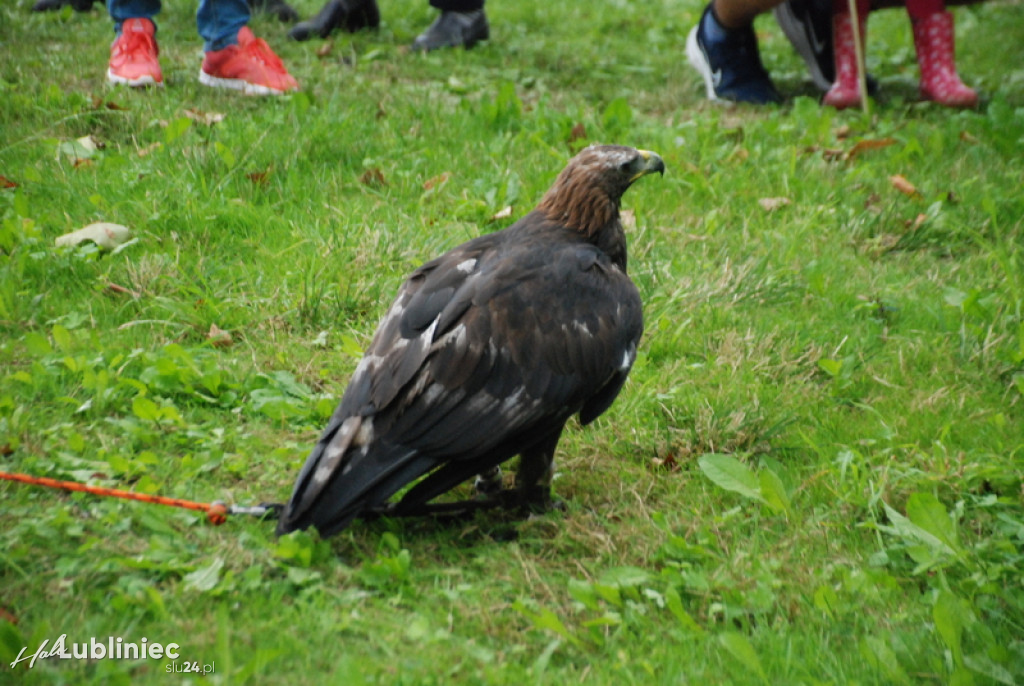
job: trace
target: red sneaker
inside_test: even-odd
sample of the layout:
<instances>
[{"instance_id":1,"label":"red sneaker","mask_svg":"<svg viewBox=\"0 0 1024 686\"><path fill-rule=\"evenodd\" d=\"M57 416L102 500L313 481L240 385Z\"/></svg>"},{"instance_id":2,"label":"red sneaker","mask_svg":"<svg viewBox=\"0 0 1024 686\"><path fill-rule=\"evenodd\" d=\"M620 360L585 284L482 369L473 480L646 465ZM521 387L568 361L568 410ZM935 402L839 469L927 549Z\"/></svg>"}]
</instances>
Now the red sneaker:
<instances>
[{"instance_id":1,"label":"red sneaker","mask_svg":"<svg viewBox=\"0 0 1024 686\"><path fill-rule=\"evenodd\" d=\"M221 50L206 52L199 76L200 83L208 86L238 90L248 95L274 95L298 89L298 83L288 72L279 58L262 39L256 38L248 27L244 27L238 31L238 44L229 46Z\"/></svg>"},{"instance_id":2,"label":"red sneaker","mask_svg":"<svg viewBox=\"0 0 1024 686\"><path fill-rule=\"evenodd\" d=\"M159 50L155 38L155 25L147 18L133 18L122 22L122 31L112 45L107 77L109 82L134 87L140 87L153 85L163 86L162 74L158 59Z\"/></svg>"}]
</instances>

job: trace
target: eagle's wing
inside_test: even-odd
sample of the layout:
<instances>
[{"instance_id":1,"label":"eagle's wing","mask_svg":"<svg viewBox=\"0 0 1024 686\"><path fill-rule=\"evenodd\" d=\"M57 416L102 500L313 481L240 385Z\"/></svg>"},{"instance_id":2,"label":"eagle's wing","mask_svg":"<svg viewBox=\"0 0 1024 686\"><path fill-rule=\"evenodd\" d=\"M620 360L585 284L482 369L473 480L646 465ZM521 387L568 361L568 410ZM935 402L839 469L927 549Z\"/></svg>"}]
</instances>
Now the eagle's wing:
<instances>
[{"instance_id":1,"label":"eagle's wing","mask_svg":"<svg viewBox=\"0 0 1024 686\"><path fill-rule=\"evenodd\" d=\"M586 243L504 243L505 231L473 240L421 267L407 280L382 322L328 426L303 467L278 529L284 532L314 524L324 536L339 530L362 512L380 505L404 485L444 464L462 463L453 473L463 477L497 464L561 427L571 414L580 411L583 422L589 422L612 404L632 364L642 330L641 299L629 278L598 249Z\"/></svg>"}]
</instances>

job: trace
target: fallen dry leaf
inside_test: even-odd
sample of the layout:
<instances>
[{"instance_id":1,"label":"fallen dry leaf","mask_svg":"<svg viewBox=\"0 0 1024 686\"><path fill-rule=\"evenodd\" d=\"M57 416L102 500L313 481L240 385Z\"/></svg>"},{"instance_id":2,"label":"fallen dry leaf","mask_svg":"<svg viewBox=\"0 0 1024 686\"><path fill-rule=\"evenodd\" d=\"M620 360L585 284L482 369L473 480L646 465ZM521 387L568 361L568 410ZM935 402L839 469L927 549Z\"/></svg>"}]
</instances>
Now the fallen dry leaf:
<instances>
[{"instance_id":1,"label":"fallen dry leaf","mask_svg":"<svg viewBox=\"0 0 1024 686\"><path fill-rule=\"evenodd\" d=\"M258 172L250 172L245 175L251 182L259 186L264 187L267 185L272 170L268 169Z\"/></svg>"},{"instance_id":2,"label":"fallen dry leaf","mask_svg":"<svg viewBox=\"0 0 1024 686\"><path fill-rule=\"evenodd\" d=\"M428 191L434 188L442 186L450 180L451 176L450 172L445 171L438 175L432 177L423 183L423 189Z\"/></svg>"},{"instance_id":3,"label":"fallen dry leaf","mask_svg":"<svg viewBox=\"0 0 1024 686\"><path fill-rule=\"evenodd\" d=\"M0 176L0 188L16 188L19 184L1 175Z\"/></svg>"},{"instance_id":4,"label":"fallen dry leaf","mask_svg":"<svg viewBox=\"0 0 1024 686\"><path fill-rule=\"evenodd\" d=\"M230 332L223 330L215 324L211 324L210 328L207 334L207 339L212 346L218 348L223 348L231 346L234 343Z\"/></svg>"},{"instance_id":5,"label":"fallen dry leaf","mask_svg":"<svg viewBox=\"0 0 1024 686\"><path fill-rule=\"evenodd\" d=\"M189 119L208 126L212 126L224 120L226 115L215 112L204 112L200 110L186 109L183 111Z\"/></svg>"},{"instance_id":6,"label":"fallen dry leaf","mask_svg":"<svg viewBox=\"0 0 1024 686\"><path fill-rule=\"evenodd\" d=\"M316 51L317 57L323 58L329 56L333 49L333 43L329 41L325 41Z\"/></svg>"},{"instance_id":7,"label":"fallen dry leaf","mask_svg":"<svg viewBox=\"0 0 1024 686\"><path fill-rule=\"evenodd\" d=\"M575 141L587 138L585 127L583 123L577 122L571 129L569 137L569 142L575 142Z\"/></svg>"},{"instance_id":8,"label":"fallen dry leaf","mask_svg":"<svg viewBox=\"0 0 1024 686\"><path fill-rule=\"evenodd\" d=\"M846 154L846 159L853 159L862 152L869 150L874 150L884 148L895 144L897 141L892 138L882 138L884 139L862 140L857 142Z\"/></svg>"},{"instance_id":9,"label":"fallen dry leaf","mask_svg":"<svg viewBox=\"0 0 1024 686\"><path fill-rule=\"evenodd\" d=\"M93 96L92 101L93 110L106 109L116 111L127 111L127 108L111 101L106 101L102 98L98 96Z\"/></svg>"},{"instance_id":10,"label":"fallen dry leaf","mask_svg":"<svg viewBox=\"0 0 1024 686\"><path fill-rule=\"evenodd\" d=\"M748 160L750 154L748 149L744 147L737 147L729 157L729 161L735 161L744 162Z\"/></svg>"},{"instance_id":11,"label":"fallen dry leaf","mask_svg":"<svg viewBox=\"0 0 1024 686\"><path fill-rule=\"evenodd\" d=\"M91 135L87 135L76 139L77 143L90 152L103 149L106 147L105 143L99 139Z\"/></svg>"},{"instance_id":12,"label":"fallen dry leaf","mask_svg":"<svg viewBox=\"0 0 1024 686\"><path fill-rule=\"evenodd\" d=\"M360 182L365 185L377 187L388 185L382 172L379 168L374 167L366 170L363 173L360 177Z\"/></svg>"},{"instance_id":13,"label":"fallen dry leaf","mask_svg":"<svg viewBox=\"0 0 1024 686\"><path fill-rule=\"evenodd\" d=\"M828 148L822 150L822 156L825 161L830 162L843 159L845 155L845 151L841 149Z\"/></svg>"},{"instance_id":14,"label":"fallen dry leaf","mask_svg":"<svg viewBox=\"0 0 1024 686\"><path fill-rule=\"evenodd\" d=\"M136 299L140 297L140 293L111 282L106 283L106 289L111 292L125 295L129 295Z\"/></svg>"},{"instance_id":15,"label":"fallen dry leaf","mask_svg":"<svg viewBox=\"0 0 1024 686\"><path fill-rule=\"evenodd\" d=\"M76 231L61 236L55 239L55 245L60 246L74 246L90 240L103 249L112 250L129 241L132 237L131 229L122 225L103 222L98 222L86 226Z\"/></svg>"},{"instance_id":16,"label":"fallen dry leaf","mask_svg":"<svg viewBox=\"0 0 1024 686\"><path fill-rule=\"evenodd\" d=\"M971 144L975 144L980 143L978 139L967 131L961 131L959 136L960 140Z\"/></svg>"},{"instance_id":17,"label":"fallen dry leaf","mask_svg":"<svg viewBox=\"0 0 1024 686\"><path fill-rule=\"evenodd\" d=\"M920 228L925 222L927 219L927 215L921 213L916 216L915 220L907 220L905 224L910 232L913 232Z\"/></svg>"},{"instance_id":18,"label":"fallen dry leaf","mask_svg":"<svg viewBox=\"0 0 1024 686\"><path fill-rule=\"evenodd\" d=\"M139 149L137 153L138 157L144 157L150 154L161 147L162 147L162 142L155 142L143 148Z\"/></svg>"},{"instance_id":19,"label":"fallen dry leaf","mask_svg":"<svg viewBox=\"0 0 1024 686\"><path fill-rule=\"evenodd\" d=\"M662 458L656 457L651 460L653 466L674 472L680 468L676 456L674 452L669 452Z\"/></svg>"},{"instance_id":20,"label":"fallen dry leaf","mask_svg":"<svg viewBox=\"0 0 1024 686\"><path fill-rule=\"evenodd\" d=\"M491 217L492 220L498 220L507 218L512 216L512 206L507 206L500 210Z\"/></svg>"},{"instance_id":21,"label":"fallen dry leaf","mask_svg":"<svg viewBox=\"0 0 1024 686\"><path fill-rule=\"evenodd\" d=\"M766 211L771 212L787 205L791 204L791 200L785 197L771 197L767 198L762 198L758 200L758 204Z\"/></svg>"},{"instance_id":22,"label":"fallen dry leaf","mask_svg":"<svg viewBox=\"0 0 1024 686\"><path fill-rule=\"evenodd\" d=\"M889 179L893 187L899 191L911 197L915 197L920 195L915 186L902 175L897 174L889 177Z\"/></svg>"},{"instance_id":23,"label":"fallen dry leaf","mask_svg":"<svg viewBox=\"0 0 1024 686\"><path fill-rule=\"evenodd\" d=\"M844 124L836 129L835 134L836 138L841 140L847 138L851 133L851 129L849 125Z\"/></svg>"}]
</instances>

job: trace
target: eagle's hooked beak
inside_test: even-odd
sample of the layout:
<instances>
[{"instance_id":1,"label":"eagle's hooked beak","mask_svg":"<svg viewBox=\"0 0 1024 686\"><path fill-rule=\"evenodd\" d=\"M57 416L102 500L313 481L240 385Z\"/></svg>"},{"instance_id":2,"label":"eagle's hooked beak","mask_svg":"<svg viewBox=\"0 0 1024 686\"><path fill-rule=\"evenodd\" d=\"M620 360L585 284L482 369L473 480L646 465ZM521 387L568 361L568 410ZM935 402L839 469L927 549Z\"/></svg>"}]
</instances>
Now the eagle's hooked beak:
<instances>
[{"instance_id":1,"label":"eagle's hooked beak","mask_svg":"<svg viewBox=\"0 0 1024 686\"><path fill-rule=\"evenodd\" d=\"M658 154L652 151L638 149L638 152L644 161L644 165L634 176L630 178L630 184L641 177L655 172L664 175L665 167L663 160Z\"/></svg>"}]
</instances>

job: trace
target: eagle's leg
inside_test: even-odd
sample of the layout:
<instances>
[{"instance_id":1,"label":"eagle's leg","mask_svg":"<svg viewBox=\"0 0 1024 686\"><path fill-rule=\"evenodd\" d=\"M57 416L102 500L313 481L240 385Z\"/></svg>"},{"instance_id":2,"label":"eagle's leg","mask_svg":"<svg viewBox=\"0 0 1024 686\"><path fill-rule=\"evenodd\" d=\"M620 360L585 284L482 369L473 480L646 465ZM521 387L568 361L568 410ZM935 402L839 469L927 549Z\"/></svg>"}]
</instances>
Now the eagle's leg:
<instances>
[{"instance_id":1,"label":"eagle's leg","mask_svg":"<svg viewBox=\"0 0 1024 686\"><path fill-rule=\"evenodd\" d=\"M502 491L503 475L500 465L495 465L490 469L486 470L477 476L474 482L474 489L480 499L493 499Z\"/></svg>"},{"instance_id":2,"label":"eagle's leg","mask_svg":"<svg viewBox=\"0 0 1024 686\"><path fill-rule=\"evenodd\" d=\"M520 507L536 512L542 512L552 509L564 509L564 504L552 498L551 486L554 469L554 452L562 431L558 430L531 449L522 453L515 481L515 487Z\"/></svg>"}]
</instances>

